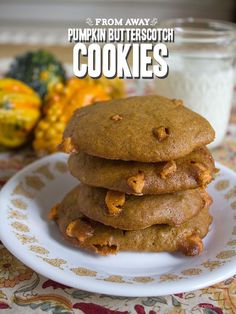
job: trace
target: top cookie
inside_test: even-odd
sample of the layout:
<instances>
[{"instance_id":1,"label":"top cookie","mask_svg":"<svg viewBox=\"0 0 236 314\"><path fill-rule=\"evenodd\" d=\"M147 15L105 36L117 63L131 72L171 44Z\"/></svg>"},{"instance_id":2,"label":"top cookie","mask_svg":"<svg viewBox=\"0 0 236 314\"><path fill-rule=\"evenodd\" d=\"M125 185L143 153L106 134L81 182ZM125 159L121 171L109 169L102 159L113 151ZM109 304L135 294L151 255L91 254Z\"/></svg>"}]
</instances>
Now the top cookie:
<instances>
[{"instance_id":1,"label":"top cookie","mask_svg":"<svg viewBox=\"0 0 236 314\"><path fill-rule=\"evenodd\" d=\"M154 162L167 161L183 157L191 152L198 147L210 143L214 138L214 131L208 121L198 114L183 106L181 100L171 100L164 97L156 96L139 96L123 99L113 100L99 103L79 109L74 114L65 130L64 137L61 147L65 152L71 152L82 151L94 156L111 159L129 160L147 162Z\"/></svg>"}]
</instances>

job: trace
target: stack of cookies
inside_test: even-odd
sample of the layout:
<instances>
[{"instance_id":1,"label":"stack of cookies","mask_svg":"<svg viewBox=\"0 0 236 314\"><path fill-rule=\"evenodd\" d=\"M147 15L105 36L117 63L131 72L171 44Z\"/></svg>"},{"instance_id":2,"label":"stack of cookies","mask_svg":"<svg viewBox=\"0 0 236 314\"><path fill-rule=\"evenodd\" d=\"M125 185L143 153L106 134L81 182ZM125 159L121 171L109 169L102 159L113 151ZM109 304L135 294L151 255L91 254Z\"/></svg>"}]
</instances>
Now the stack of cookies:
<instances>
[{"instance_id":1,"label":"stack of cookies","mask_svg":"<svg viewBox=\"0 0 236 314\"><path fill-rule=\"evenodd\" d=\"M204 189L213 178L216 171L212 156L205 145L214 140L214 131L208 122L201 116L184 107L182 101L169 99L157 96L144 96L103 102L77 110L67 126L61 148L65 152L71 154L68 163L70 173L82 183L78 184L51 213L65 238L69 240L73 245L90 250L103 255L124 251L174 252L180 251L187 255L199 255L203 249L202 239L208 232L212 219L209 213L209 207L212 201L210 197Z\"/></svg>"}]
</instances>

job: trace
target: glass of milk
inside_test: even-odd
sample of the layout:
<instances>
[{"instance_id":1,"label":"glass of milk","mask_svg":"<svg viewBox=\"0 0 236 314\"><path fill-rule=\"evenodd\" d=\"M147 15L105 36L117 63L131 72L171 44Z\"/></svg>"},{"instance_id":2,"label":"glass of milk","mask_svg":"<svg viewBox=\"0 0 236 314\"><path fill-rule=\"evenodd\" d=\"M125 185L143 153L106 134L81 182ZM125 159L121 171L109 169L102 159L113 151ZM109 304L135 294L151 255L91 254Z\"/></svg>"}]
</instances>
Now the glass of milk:
<instances>
[{"instance_id":1,"label":"glass of milk","mask_svg":"<svg viewBox=\"0 0 236 314\"><path fill-rule=\"evenodd\" d=\"M210 145L210 149L221 144L226 132L230 114L233 96L235 79L236 36L236 24L212 20L187 18L163 21L158 27L170 27L175 28L175 43L169 45L169 56L168 60L169 68L169 75L164 79L156 79L155 84L155 89L157 94L172 98L183 99L186 106L205 117L211 124L215 130L216 134L215 141Z\"/></svg>"}]
</instances>

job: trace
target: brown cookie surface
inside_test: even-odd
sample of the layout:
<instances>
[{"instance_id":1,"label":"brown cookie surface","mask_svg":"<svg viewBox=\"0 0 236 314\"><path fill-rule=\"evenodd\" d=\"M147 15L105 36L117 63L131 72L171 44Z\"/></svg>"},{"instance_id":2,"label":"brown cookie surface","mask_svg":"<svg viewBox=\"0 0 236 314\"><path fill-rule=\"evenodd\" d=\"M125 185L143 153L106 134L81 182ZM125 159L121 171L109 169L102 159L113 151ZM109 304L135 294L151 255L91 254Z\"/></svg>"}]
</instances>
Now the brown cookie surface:
<instances>
[{"instance_id":1,"label":"brown cookie surface","mask_svg":"<svg viewBox=\"0 0 236 314\"><path fill-rule=\"evenodd\" d=\"M200 147L186 156L174 161L174 169L170 162L152 163L146 163L131 161L110 160L92 156L82 153L72 154L69 158L68 163L68 167L71 174L85 184L97 187L101 187L130 194L159 194L168 193L200 187L205 187L213 178L215 171L214 161L210 152L206 147Z\"/></svg>"},{"instance_id":2,"label":"brown cookie surface","mask_svg":"<svg viewBox=\"0 0 236 314\"><path fill-rule=\"evenodd\" d=\"M207 208L203 208L198 215L194 217L187 222L177 227L173 227L165 225L154 225L143 230L127 231L110 227L94 221L86 217L78 211L77 200L74 190L66 196L57 209L56 221L63 235L72 245L86 249L102 255L114 254L119 251L154 252L174 252L179 251L191 256L200 254L203 248L202 240L206 235L212 220Z\"/></svg>"},{"instance_id":3,"label":"brown cookie surface","mask_svg":"<svg viewBox=\"0 0 236 314\"><path fill-rule=\"evenodd\" d=\"M70 121L64 133L64 139L61 145L62 150L69 152L81 151L90 155L109 159L130 160L145 162L157 162L173 160L180 158L190 153L196 148L210 143L214 138L214 131L207 120L196 113L181 105L181 101L172 100L158 96L138 96L128 98L97 103L93 105L82 108L76 111Z\"/></svg>"},{"instance_id":4,"label":"brown cookie surface","mask_svg":"<svg viewBox=\"0 0 236 314\"><path fill-rule=\"evenodd\" d=\"M174 194L150 195L140 196L128 195L100 188L95 188L82 184L75 190L77 207L82 214L91 219L112 227L127 230L134 230L143 229L155 224L166 224L174 226L182 224L196 215L201 211L203 207L208 207L211 203L211 198L206 192L200 189L196 189L173 193Z\"/></svg>"}]
</instances>

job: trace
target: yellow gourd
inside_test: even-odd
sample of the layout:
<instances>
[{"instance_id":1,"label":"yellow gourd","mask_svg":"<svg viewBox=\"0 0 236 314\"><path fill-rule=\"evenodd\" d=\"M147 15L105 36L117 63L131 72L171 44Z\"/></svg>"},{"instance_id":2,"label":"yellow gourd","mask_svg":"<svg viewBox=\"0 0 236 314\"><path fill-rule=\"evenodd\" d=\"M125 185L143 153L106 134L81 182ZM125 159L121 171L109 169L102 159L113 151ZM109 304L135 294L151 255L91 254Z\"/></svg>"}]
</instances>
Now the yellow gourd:
<instances>
[{"instance_id":1,"label":"yellow gourd","mask_svg":"<svg viewBox=\"0 0 236 314\"><path fill-rule=\"evenodd\" d=\"M11 148L15 148L20 146L26 143L29 138L31 132L35 126L40 116L40 111L41 101L37 94L29 87L20 81L14 79L8 78L0 79L0 145Z\"/></svg>"}]
</instances>

